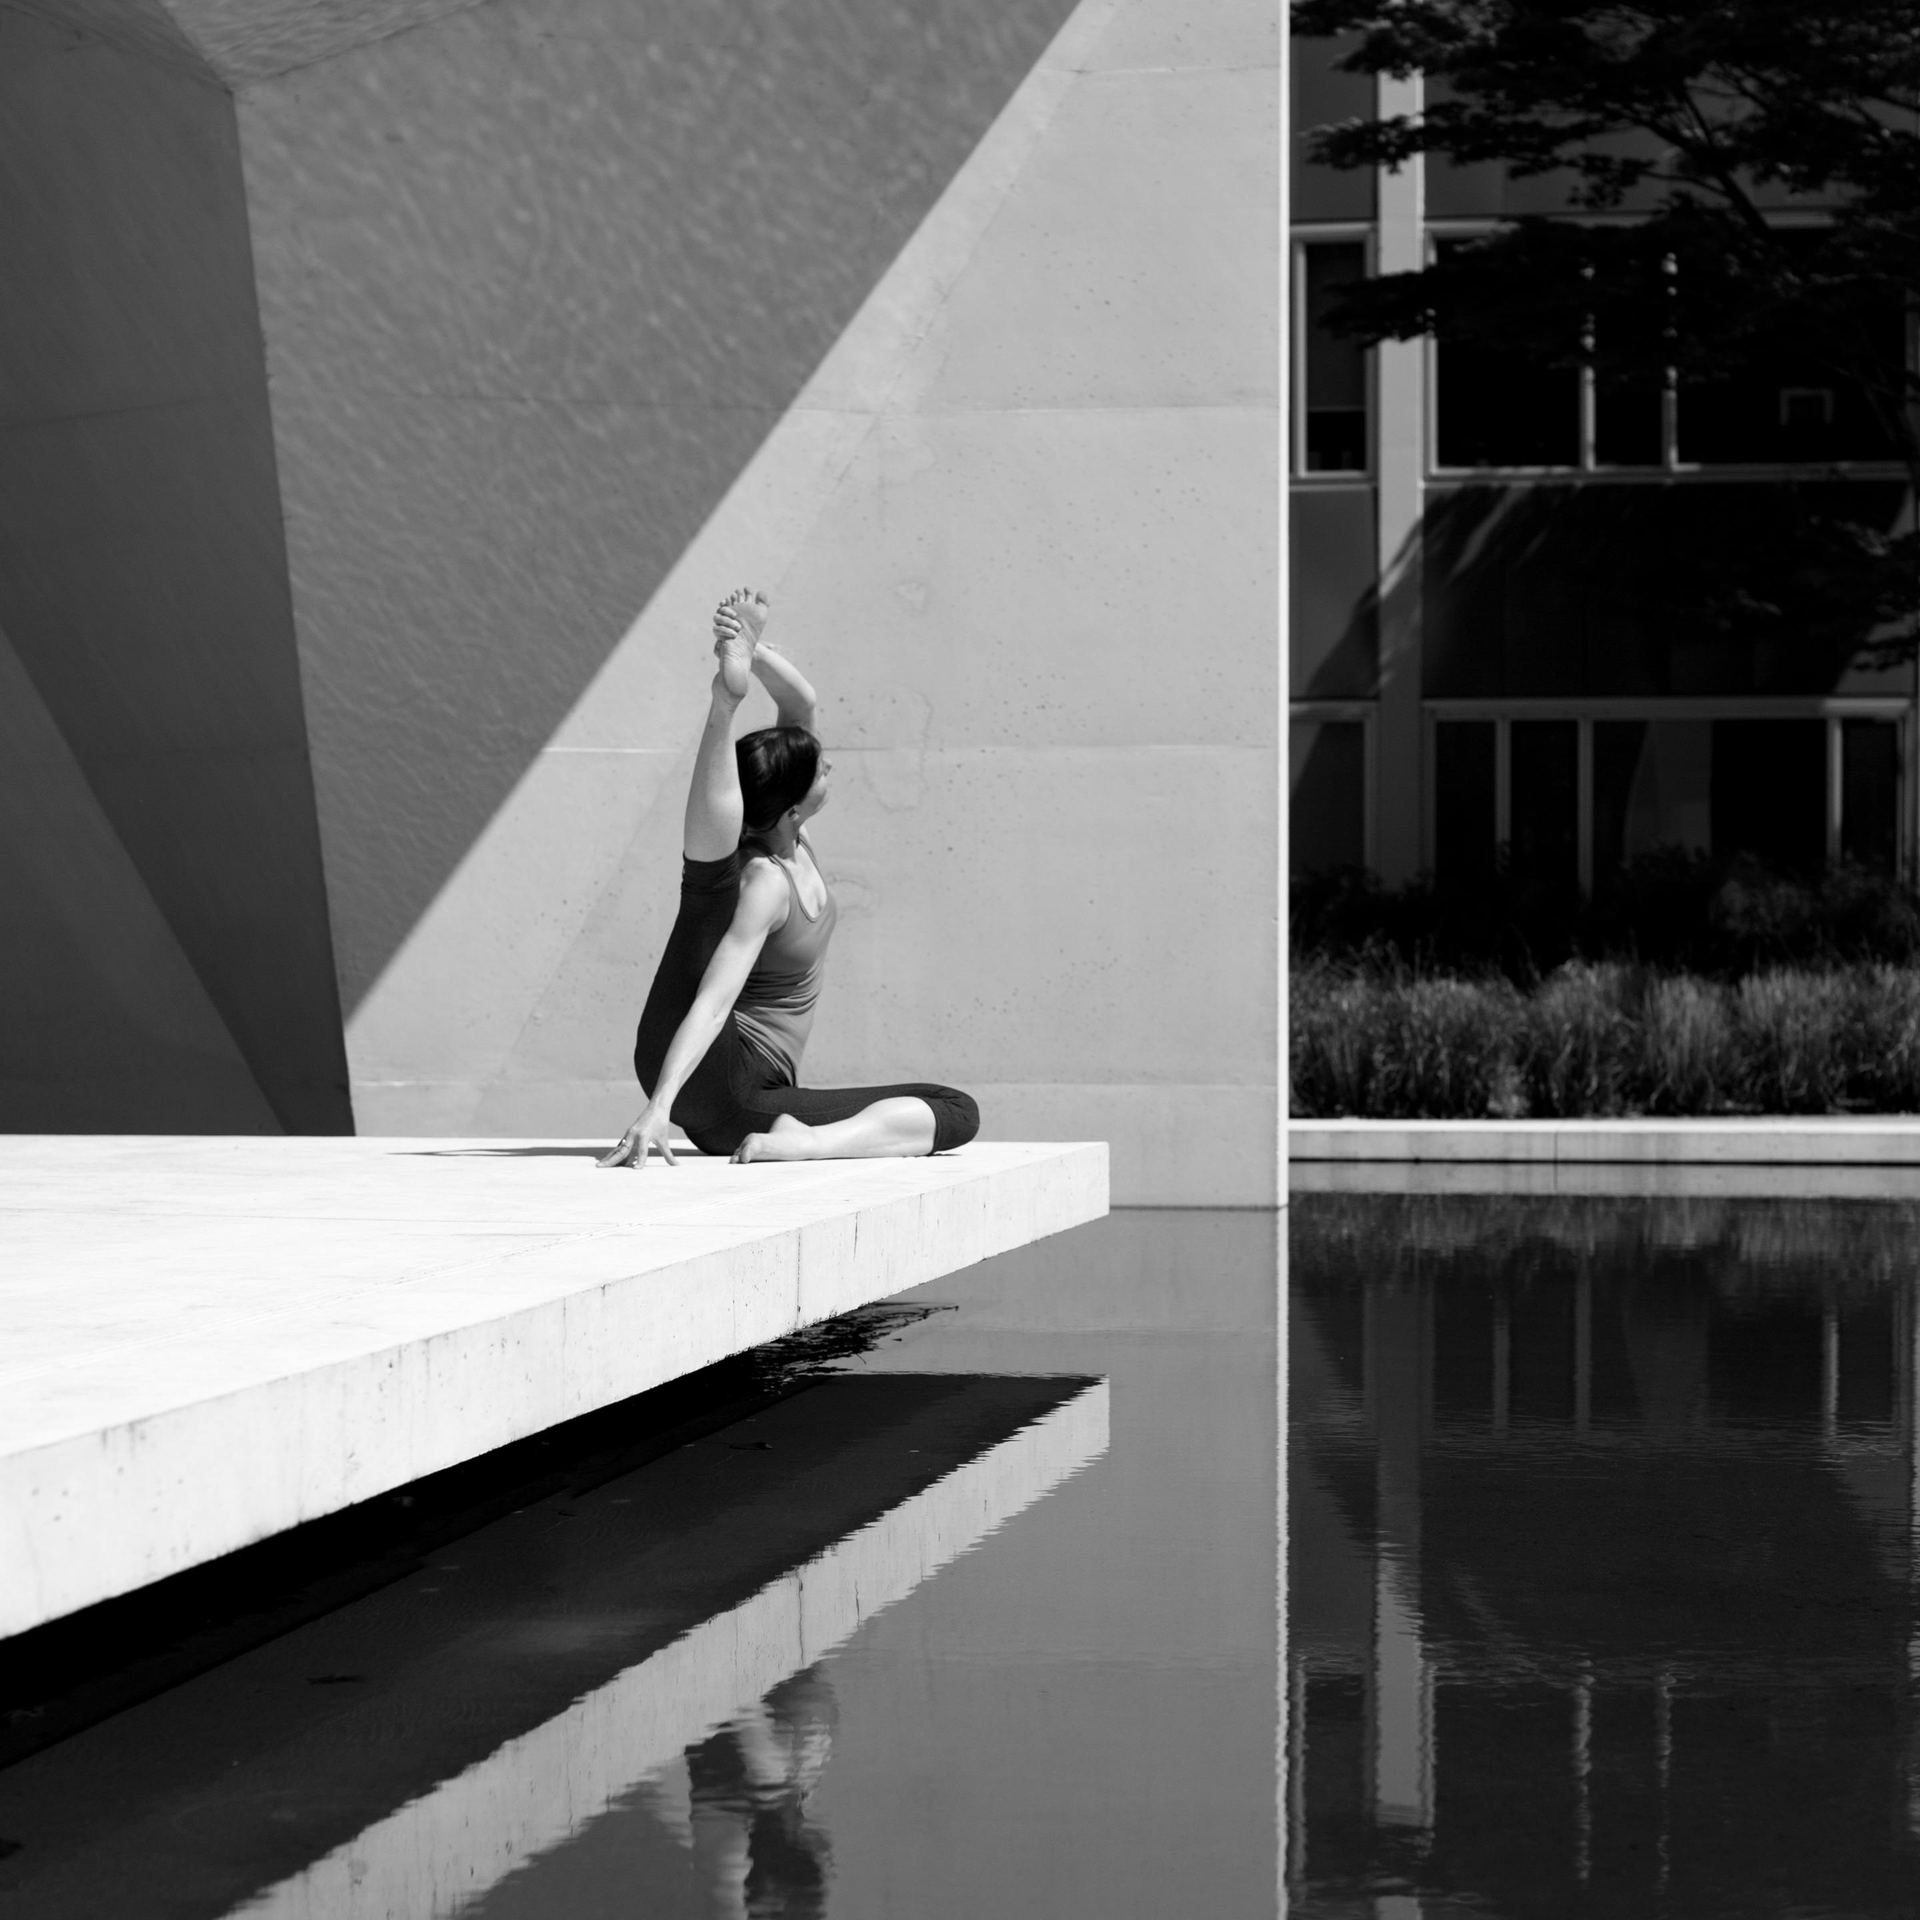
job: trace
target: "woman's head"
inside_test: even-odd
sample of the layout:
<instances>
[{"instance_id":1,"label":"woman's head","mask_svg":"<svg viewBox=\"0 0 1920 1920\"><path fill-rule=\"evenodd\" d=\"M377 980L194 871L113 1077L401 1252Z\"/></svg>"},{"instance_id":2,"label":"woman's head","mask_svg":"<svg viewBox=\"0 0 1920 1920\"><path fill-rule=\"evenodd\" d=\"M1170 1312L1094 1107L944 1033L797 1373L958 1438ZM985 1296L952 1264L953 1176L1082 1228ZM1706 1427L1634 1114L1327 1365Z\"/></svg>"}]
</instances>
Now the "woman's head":
<instances>
[{"instance_id":1,"label":"woman's head","mask_svg":"<svg viewBox=\"0 0 1920 1920\"><path fill-rule=\"evenodd\" d=\"M773 829L790 810L802 821L812 816L823 802L825 766L819 742L808 730L795 726L775 726L746 735L736 744L736 758L744 806L744 821L747 832L763 833Z\"/></svg>"}]
</instances>

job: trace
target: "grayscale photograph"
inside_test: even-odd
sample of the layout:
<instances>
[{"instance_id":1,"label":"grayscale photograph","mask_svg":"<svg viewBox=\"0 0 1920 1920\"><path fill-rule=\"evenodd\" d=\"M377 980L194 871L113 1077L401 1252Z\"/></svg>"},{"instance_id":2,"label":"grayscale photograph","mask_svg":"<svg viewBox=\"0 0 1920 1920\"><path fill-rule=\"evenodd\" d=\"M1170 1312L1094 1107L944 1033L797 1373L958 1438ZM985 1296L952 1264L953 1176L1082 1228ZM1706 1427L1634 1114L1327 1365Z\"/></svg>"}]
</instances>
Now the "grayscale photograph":
<instances>
[{"instance_id":1,"label":"grayscale photograph","mask_svg":"<svg viewBox=\"0 0 1920 1920\"><path fill-rule=\"evenodd\" d=\"M1287 1887L1282 1319L1287 1177L1286 452L1292 403L1288 26L1279 0L0 0L0 1920L1271 1920Z\"/></svg>"},{"instance_id":2,"label":"grayscale photograph","mask_svg":"<svg viewBox=\"0 0 1920 1920\"><path fill-rule=\"evenodd\" d=\"M1289 18L1287 658L1286 1402L1280 1902L1299 1920L1912 1920L1920 1909L1920 700L1920 8L1861 0L1296 0Z\"/></svg>"}]
</instances>

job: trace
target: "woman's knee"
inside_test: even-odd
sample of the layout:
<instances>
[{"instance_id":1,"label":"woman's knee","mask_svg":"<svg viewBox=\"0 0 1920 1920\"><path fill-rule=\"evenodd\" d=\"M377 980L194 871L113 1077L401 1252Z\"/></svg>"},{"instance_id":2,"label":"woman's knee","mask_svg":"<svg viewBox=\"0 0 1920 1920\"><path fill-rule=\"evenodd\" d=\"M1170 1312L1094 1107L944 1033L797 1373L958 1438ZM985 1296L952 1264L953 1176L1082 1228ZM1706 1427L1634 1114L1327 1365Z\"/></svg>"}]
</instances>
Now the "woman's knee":
<instances>
[{"instance_id":1,"label":"woman's knee","mask_svg":"<svg viewBox=\"0 0 1920 1920\"><path fill-rule=\"evenodd\" d=\"M937 1153L964 1145L975 1138L979 1130L980 1116L978 1105L971 1096L957 1089L941 1088L936 1090L937 1096L928 1100L935 1116L935 1137L932 1152Z\"/></svg>"}]
</instances>

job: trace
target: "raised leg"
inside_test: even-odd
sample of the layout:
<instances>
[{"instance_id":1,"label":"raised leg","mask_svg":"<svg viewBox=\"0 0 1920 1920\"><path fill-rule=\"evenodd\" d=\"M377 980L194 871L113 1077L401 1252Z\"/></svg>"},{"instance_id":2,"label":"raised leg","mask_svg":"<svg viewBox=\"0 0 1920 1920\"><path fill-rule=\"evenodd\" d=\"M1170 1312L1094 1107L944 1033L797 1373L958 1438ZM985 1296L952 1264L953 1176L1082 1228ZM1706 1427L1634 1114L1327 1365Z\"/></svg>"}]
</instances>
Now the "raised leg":
<instances>
[{"instance_id":1,"label":"raised leg","mask_svg":"<svg viewBox=\"0 0 1920 1920\"><path fill-rule=\"evenodd\" d=\"M702 861L723 860L737 848L744 825L744 809L732 736L733 719L750 683L752 644L735 626L716 624L715 652L720 665L712 683L710 708L696 756L688 797L683 832L683 852L688 859Z\"/></svg>"},{"instance_id":2,"label":"raised leg","mask_svg":"<svg viewBox=\"0 0 1920 1920\"><path fill-rule=\"evenodd\" d=\"M901 1096L879 1100L846 1119L811 1126L788 1114L776 1114L767 1133L749 1134L732 1156L736 1163L844 1158L925 1156L934 1150L937 1123L931 1105L917 1097Z\"/></svg>"}]
</instances>

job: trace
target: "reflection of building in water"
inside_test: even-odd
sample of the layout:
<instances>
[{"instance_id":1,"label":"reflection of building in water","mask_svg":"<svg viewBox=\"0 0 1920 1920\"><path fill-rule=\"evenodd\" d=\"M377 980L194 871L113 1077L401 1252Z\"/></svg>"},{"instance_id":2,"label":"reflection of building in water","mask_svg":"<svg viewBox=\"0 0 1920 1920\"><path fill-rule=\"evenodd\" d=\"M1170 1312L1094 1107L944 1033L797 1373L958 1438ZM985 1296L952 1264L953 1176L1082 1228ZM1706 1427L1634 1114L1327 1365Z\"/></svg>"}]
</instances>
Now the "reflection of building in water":
<instances>
[{"instance_id":1,"label":"reflection of building in water","mask_svg":"<svg viewBox=\"0 0 1920 1920\"><path fill-rule=\"evenodd\" d=\"M1293 1210L1290 1875L1300 1910L1415 1916L1469 1893L1499 1913L1898 1912L1920 1862L1920 1725L1908 1703L1920 1480L1914 1409L1920 1324L1904 1270L1920 1210L1888 1206L1373 1197L1302 1197Z\"/></svg>"}]
</instances>

